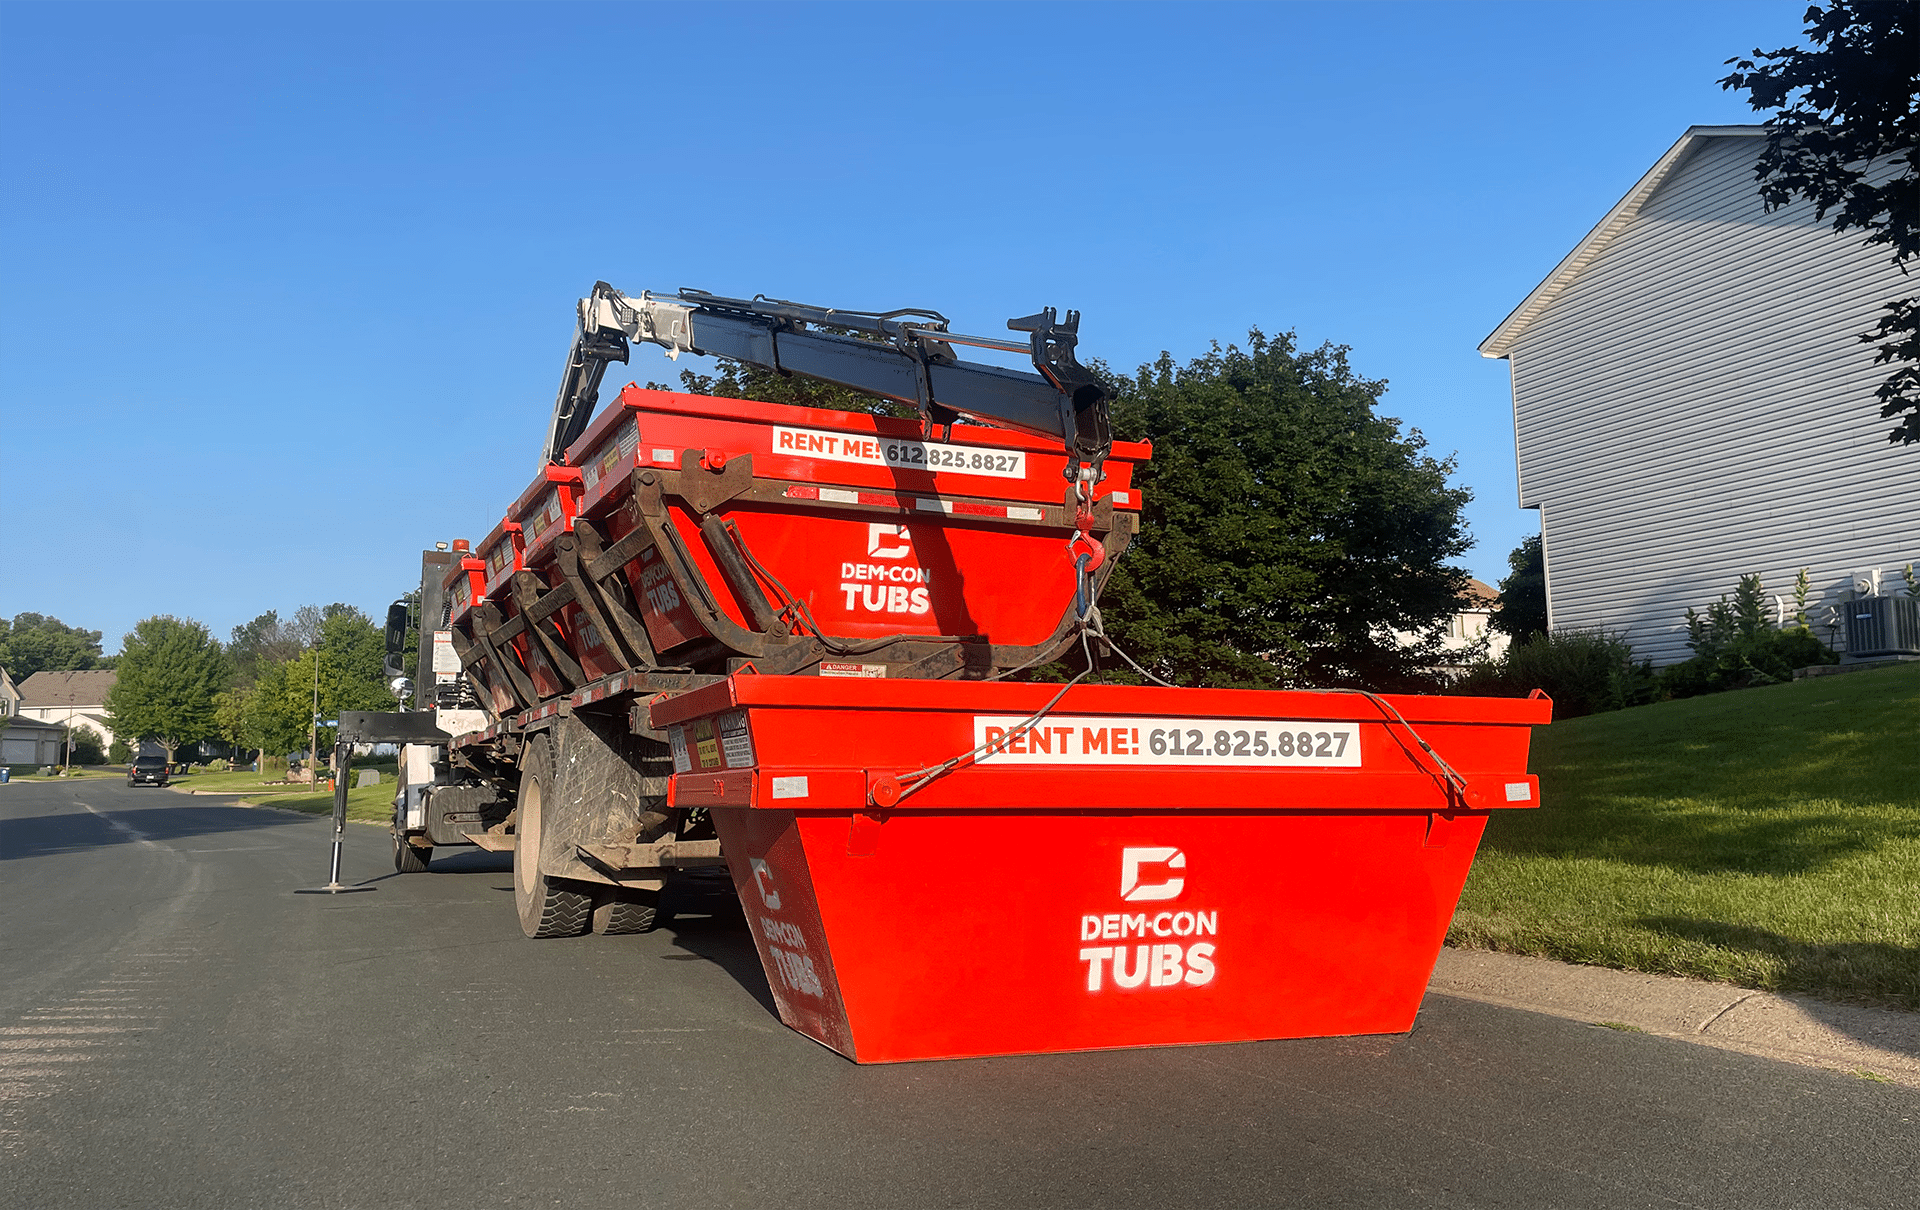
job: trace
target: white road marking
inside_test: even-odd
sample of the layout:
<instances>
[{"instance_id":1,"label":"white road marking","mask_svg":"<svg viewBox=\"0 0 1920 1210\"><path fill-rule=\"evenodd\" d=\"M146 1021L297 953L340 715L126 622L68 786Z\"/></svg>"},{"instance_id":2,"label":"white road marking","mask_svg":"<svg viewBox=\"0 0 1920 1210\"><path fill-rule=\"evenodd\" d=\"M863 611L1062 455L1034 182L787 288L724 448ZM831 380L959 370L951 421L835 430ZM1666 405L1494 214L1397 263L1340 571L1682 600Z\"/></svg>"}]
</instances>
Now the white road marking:
<instances>
[{"instance_id":1,"label":"white road marking","mask_svg":"<svg viewBox=\"0 0 1920 1210\"><path fill-rule=\"evenodd\" d=\"M79 800L74 800L82 807L99 818L110 827L125 833L134 841L152 848L165 850L165 846L160 844L145 833L99 810L90 804Z\"/></svg>"}]
</instances>

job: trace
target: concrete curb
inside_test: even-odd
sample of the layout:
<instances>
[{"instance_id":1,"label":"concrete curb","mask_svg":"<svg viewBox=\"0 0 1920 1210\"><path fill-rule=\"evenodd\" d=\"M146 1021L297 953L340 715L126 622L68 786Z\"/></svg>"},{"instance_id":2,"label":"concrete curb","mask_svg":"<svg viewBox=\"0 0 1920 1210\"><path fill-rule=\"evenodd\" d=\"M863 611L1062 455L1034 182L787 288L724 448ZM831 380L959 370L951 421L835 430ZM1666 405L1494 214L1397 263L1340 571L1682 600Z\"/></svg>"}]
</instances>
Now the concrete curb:
<instances>
[{"instance_id":1,"label":"concrete curb","mask_svg":"<svg viewBox=\"0 0 1920 1210\"><path fill-rule=\"evenodd\" d=\"M1805 996L1768 993L1721 984L1580 965L1495 952L1444 948L1429 986L1429 992L1719 1047L1725 1049L1920 1088L1920 1013L1838 1004Z\"/></svg>"}]
</instances>

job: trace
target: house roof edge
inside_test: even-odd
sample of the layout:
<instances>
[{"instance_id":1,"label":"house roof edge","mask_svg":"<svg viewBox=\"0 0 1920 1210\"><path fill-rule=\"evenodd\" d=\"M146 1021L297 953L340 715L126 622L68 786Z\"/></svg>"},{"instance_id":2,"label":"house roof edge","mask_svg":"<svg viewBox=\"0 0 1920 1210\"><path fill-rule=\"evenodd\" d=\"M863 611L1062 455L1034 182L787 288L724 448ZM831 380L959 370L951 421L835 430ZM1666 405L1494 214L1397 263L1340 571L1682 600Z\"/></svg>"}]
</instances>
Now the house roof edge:
<instances>
[{"instance_id":1,"label":"house roof edge","mask_svg":"<svg viewBox=\"0 0 1920 1210\"><path fill-rule=\"evenodd\" d=\"M1483 358L1505 358L1522 332L1637 215L1642 205L1667 178L1696 142L1709 138L1762 136L1769 132L1763 125L1697 125L1689 127L1613 208L1588 233L1477 347Z\"/></svg>"}]
</instances>

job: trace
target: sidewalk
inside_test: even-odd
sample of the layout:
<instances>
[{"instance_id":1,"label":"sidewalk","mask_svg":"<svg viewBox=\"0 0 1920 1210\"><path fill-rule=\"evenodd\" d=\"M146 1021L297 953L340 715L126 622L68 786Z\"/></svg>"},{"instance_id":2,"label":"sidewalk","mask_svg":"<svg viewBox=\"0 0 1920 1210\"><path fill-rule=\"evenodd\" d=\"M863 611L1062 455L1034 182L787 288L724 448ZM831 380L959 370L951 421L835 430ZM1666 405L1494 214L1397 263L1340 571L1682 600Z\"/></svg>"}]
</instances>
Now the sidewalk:
<instances>
[{"instance_id":1,"label":"sidewalk","mask_svg":"<svg viewBox=\"0 0 1920 1210\"><path fill-rule=\"evenodd\" d=\"M1767 993L1721 984L1580 965L1494 952L1442 949L1429 990L1434 993L1710 1045L1772 1059L1819 1067L1920 1088L1920 1013L1837 1004L1804 996Z\"/></svg>"}]
</instances>

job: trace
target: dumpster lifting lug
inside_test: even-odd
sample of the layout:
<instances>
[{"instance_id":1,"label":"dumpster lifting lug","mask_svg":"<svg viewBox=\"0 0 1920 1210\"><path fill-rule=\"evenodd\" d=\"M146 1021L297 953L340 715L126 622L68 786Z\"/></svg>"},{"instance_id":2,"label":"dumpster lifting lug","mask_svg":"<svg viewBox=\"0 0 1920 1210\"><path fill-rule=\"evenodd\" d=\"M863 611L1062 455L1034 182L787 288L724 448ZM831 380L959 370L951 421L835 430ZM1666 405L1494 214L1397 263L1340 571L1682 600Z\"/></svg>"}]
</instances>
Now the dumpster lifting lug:
<instances>
[{"instance_id":1,"label":"dumpster lifting lug","mask_svg":"<svg viewBox=\"0 0 1920 1210\"><path fill-rule=\"evenodd\" d=\"M682 450L678 482L669 485L669 492L675 490L693 511L702 515L708 514L721 504L753 489L753 456L748 452L729 458L719 452L700 449Z\"/></svg>"},{"instance_id":2,"label":"dumpster lifting lug","mask_svg":"<svg viewBox=\"0 0 1920 1210\"><path fill-rule=\"evenodd\" d=\"M1488 811L1470 808L1465 803L1457 802L1449 809L1429 813L1424 848L1445 848L1462 839L1475 840L1477 836L1471 835L1472 821L1486 819Z\"/></svg>"},{"instance_id":3,"label":"dumpster lifting lug","mask_svg":"<svg viewBox=\"0 0 1920 1210\"><path fill-rule=\"evenodd\" d=\"M871 857L877 854L881 830L886 818L881 812L856 811L850 819L846 854L853 858Z\"/></svg>"}]
</instances>

